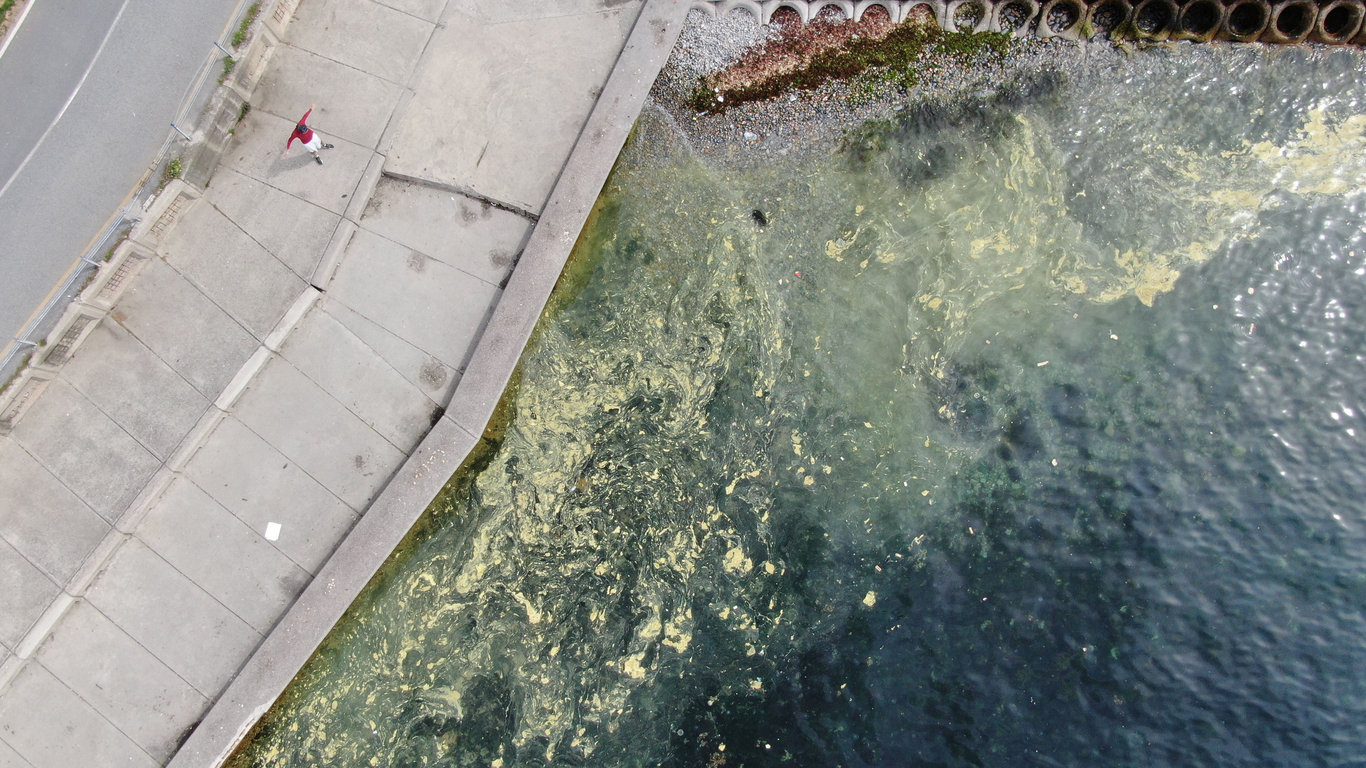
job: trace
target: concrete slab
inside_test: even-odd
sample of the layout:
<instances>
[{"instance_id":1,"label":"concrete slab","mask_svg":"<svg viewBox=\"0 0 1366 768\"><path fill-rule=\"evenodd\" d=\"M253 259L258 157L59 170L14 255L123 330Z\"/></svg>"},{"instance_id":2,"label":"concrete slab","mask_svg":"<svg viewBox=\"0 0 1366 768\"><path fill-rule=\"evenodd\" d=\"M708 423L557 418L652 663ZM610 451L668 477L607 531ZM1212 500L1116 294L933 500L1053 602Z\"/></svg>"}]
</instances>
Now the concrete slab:
<instances>
[{"instance_id":1,"label":"concrete slab","mask_svg":"<svg viewBox=\"0 0 1366 768\"><path fill-rule=\"evenodd\" d=\"M35 768L71 768L75 766L117 766L133 768L154 768L159 764L78 696L40 665L29 662L19 673L0 701L0 729L9 745Z\"/></svg>"},{"instance_id":2,"label":"concrete slab","mask_svg":"<svg viewBox=\"0 0 1366 768\"><path fill-rule=\"evenodd\" d=\"M650 0L643 9L629 45L625 46L590 120L566 164L553 194L525 247L518 264L468 364L468 368L448 406L446 417L473 432L484 428L506 388L519 359L562 272L566 260L603 187L656 76L667 59L689 9L684 0Z\"/></svg>"},{"instance_id":3,"label":"concrete slab","mask_svg":"<svg viewBox=\"0 0 1366 768\"><path fill-rule=\"evenodd\" d=\"M25 760L16 752L4 742L0 740L0 768L32 768L32 764Z\"/></svg>"},{"instance_id":4,"label":"concrete slab","mask_svg":"<svg viewBox=\"0 0 1366 768\"><path fill-rule=\"evenodd\" d=\"M501 286L511 272L532 228L532 222L527 218L495 207L486 202L448 191L410 182L390 178L380 181L360 223L367 229L477 277L491 284Z\"/></svg>"},{"instance_id":5,"label":"concrete slab","mask_svg":"<svg viewBox=\"0 0 1366 768\"><path fill-rule=\"evenodd\" d=\"M354 0L346 3L303 3L298 9L288 32L290 44L401 85L407 85L433 27L433 23L369 0Z\"/></svg>"},{"instance_id":6,"label":"concrete slab","mask_svg":"<svg viewBox=\"0 0 1366 768\"><path fill-rule=\"evenodd\" d=\"M533 256L531 244L509 283L508 296L494 295L501 320L482 334L475 357L492 365L490 370L472 368L461 382L459 401L472 377L472 403L462 409L465 422L443 417L393 477L351 533L213 707L170 764L170 768L199 768L218 764L291 679L399 541L476 442L528 336L658 70L666 58L688 10L687 0L651 0L610 82L569 162L574 171L561 178L546 214L529 240L539 249ZM326 296L317 306L351 328L371 324L360 338L381 338L403 324L376 321L390 318L376 303L420 301L402 270L414 250L361 229L357 234ZM379 287L365 284L366 274L396 282L401 291L362 303L366 293ZM545 50L548 59L556 59L565 46L561 41ZM446 44L463 46L466 41L454 35ZM337 301L339 291L347 293L346 301ZM528 0L527 4L542 7L540 0Z\"/></svg>"},{"instance_id":7,"label":"concrete slab","mask_svg":"<svg viewBox=\"0 0 1366 768\"><path fill-rule=\"evenodd\" d=\"M353 508L362 509L372 500L406 455L287 361L276 357L268 363L235 406L234 416Z\"/></svg>"},{"instance_id":8,"label":"concrete slab","mask_svg":"<svg viewBox=\"0 0 1366 768\"><path fill-rule=\"evenodd\" d=\"M485 0L450 0L446 8L448 14L459 14L490 23L504 23L512 21L543 20L594 12L614 8L640 8L644 3L640 0L519 0L515 3L490 3Z\"/></svg>"},{"instance_id":9,"label":"concrete slab","mask_svg":"<svg viewBox=\"0 0 1366 768\"><path fill-rule=\"evenodd\" d=\"M5 499L0 515L0 538L23 554L26 559L41 569L57 584L66 584L111 526L13 441L2 441L0 445L0 499Z\"/></svg>"},{"instance_id":10,"label":"concrete slab","mask_svg":"<svg viewBox=\"0 0 1366 768\"><path fill-rule=\"evenodd\" d=\"M316 310L305 317L281 349L281 355L390 442L406 453L425 435L440 413L438 405L386 363L384 359L330 315Z\"/></svg>"},{"instance_id":11,"label":"concrete slab","mask_svg":"<svg viewBox=\"0 0 1366 768\"><path fill-rule=\"evenodd\" d=\"M326 137L336 137L372 149L376 147L403 92L402 85L304 49L292 46L282 46L273 55L267 72L253 95L253 108L275 114L286 121L294 121L303 115L311 103L319 104L310 115L309 124Z\"/></svg>"},{"instance_id":12,"label":"concrete slab","mask_svg":"<svg viewBox=\"0 0 1366 768\"><path fill-rule=\"evenodd\" d=\"M14 648L61 590L59 585L30 562L17 550L6 542L0 541L0 643L8 650Z\"/></svg>"},{"instance_id":13,"label":"concrete slab","mask_svg":"<svg viewBox=\"0 0 1366 768\"><path fill-rule=\"evenodd\" d=\"M208 699L215 698L260 640L260 634L137 539L129 538L117 551L86 593L86 600Z\"/></svg>"},{"instance_id":14,"label":"concrete slab","mask_svg":"<svg viewBox=\"0 0 1366 768\"><path fill-rule=\"evenodd\" d=\"M158 761L167 761L210 702L86 601L77 601L34 656L35 660L143 750Z\"/></svg>"},{"instance_id":15,"label":"concrete slab","mask_svg":"<svg viewBox=\"0 0 1366 768\"><path fill-rule=\"evenodd\" d=\"M116 521L160 466L161 461L64 380L53 381L16 426L11 437L69 489L108 522Z\"/></svg>"},{"instance_id":16,"label":"concrete slab","mask_svg":"<svg viewBox=\"0 0 1366 768\"><path fill-rule=\"evenodd\" d=\"M215 398L260 343L260 339L235 320L184 277L160 259L152 259L142 270L114 309L112 317L209 399Z\"/></svg>"},{"instance_id":17,"label":"concrete slab","mask_svg":"<svg viewBox=\"0 0 1366 768\"><path fill-rule=\"evenodd\" d=\"M190 210L168 236L160 252L165 261L187 278L205 295L257 338L264 338L307 285L305 281L223 213L211 205L201 204Z\"/></svg>"},{"instance_id":18,"label":"concrete slab","mask_svg":"<svg viewBox=\"0 0 1366 768\"><path fill-rule=\"evenodd\" d=\"M438 20L448 0L379 0L381 4L386 6L423 19L434 22Z\"/></svg>"},{"instance_id":19,"label":"concrete slab","mask_svg":"<svg viewBox=\"0 0 1366 768\"><path fill-rule=\"evenodd\" d=\"M224 167L338 215L344 212L360 178L373 156L372 150L336 137L331 137L320 124L319 131L335 148L322 151L324 165L317 165L310 154L295 142L287 157L282 156L297 119L309 107L306 102L297 110L299 114L288 118L254 110L240 124L233 143L226 151L221 161Z\"/></svg>"},{"instance_id":20,"label":"concrete slab","mask_svg":"<svg viewBox=\"0 0 1366 768\"><path fill-rule=\"evenodd\" d=\"M134 534L169 563L259 632L264 635L307 583L309 574L273 547L263 536L263 530L255 530L233 515L187 478L176 478L155 502Z\"/></svg>"},{"instance_id":21,"label":"concrete slab","mask_svg":"<svg viewBox=\"0 0 1366 768\"><path fill-rule=\"evenodd\" d=\"M216 702L169 765L173 768L204 768L220 765L237 741L280 694L397 545L478 440L447 419L440 420L425 443L408 458L374 504L308 588Z\"/></svg>"},{"instance_id":22,"label":"concrete slab","mask_svg":"<svg viewBox=\"0 0 1366 768\"><path fill-rule=\"evenodd\" d=\"M355 521L359 514L259 436L232 417L221 423L185 466L184 475L256 533L263 534L270 522L280 523L279 539L269 544L308 573L315 573Z\"/></svg>"},{"instance_id":23,"label":"concrete slab","mask_svg":"<svg viewBox=\"0 0 1366 768\"><path fill-rule=\"evenodd\" d=\"M455 186L534 213L540 213L640 10L637 2L556 18L552 25L536 18L493 23L450 9L433 40L430 54L390 146L388 171L407 177ZM555 56L528 56L527 51L556 50Z\"/></svg>"},{"instance_id":24,"label":"concrete slab","mask_svg":"<svg viewBox=\"0 0 1366 768\"><path fill-rule=\"evenodd\" d=\"M496 286L362 228L353 237L330 287L329 296L457 370L461 370L500 292Z\"/></svg>"},{"instance_id":25,"label":"concrete slab","mask_svg":"<svg viewBox=\"0 0 1366 768\"><path fill-rule=\"evenodd\" d=\"M459 370L445 363L342 304L325 296L319 305L319 309L328 313L379 355L408 381L417 386L436 404L444 405L460 379Z\"/></svg>"},{"instance_id":26,"label":"concrete slab","mask_svg":"<svg viewBox=\"0 0 1366 768\"><path fill-rule=\"evenodd\" d=\"M227 168L221 168L213 175L212 184L205 194L205 200L225 215L301 278L306 280L315 268L339 221L339 215Z\"/></svg>"},{"instance_id":27,"label":"concrete slab","mask_svg":"<svg viewBox=\"0 0 1366 768\"><path fill-rule=\"evenodd\" d=\"M63 377L140 443L160 459L166 460L211 404L211 400L125 329L115 323L101 322L94 329L75 357L63 368Z\"/></svg>"}]
</instances>

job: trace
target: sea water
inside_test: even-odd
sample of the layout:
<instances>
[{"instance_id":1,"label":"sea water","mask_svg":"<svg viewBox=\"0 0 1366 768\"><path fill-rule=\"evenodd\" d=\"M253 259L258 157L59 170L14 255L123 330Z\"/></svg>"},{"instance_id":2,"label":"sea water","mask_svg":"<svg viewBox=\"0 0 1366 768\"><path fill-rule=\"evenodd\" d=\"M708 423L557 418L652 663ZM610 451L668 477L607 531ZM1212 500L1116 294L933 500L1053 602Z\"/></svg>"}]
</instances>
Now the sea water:
<instances>
[{"instance_id":1,"label":"sea water","mask_svg":"<svg viewBox=\"0 0 1366 768\"><path fill-rule=\"evenodd\" d=\"M236 766L1155 766L1366 766L1366 234L1366 82L1360 53L1189 46L1091 57L1089 66L1037 70L950 100L910 101L889 120L863 126L827 152L741 169L695 158L659 114L647 114L609 184L551 310L526 354L502 439L434 505L420 535L379 577L232 764Z\"/></svg>"}]
</instances>

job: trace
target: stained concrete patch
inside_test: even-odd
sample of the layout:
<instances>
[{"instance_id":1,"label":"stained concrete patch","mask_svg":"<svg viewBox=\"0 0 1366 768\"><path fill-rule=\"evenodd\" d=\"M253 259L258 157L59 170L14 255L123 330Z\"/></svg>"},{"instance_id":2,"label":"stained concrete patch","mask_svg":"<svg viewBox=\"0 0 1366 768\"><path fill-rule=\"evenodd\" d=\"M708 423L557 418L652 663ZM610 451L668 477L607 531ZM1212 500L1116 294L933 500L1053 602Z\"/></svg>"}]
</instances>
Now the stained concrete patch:
<instances>
[{"instance_id":1,"label":"stained concrete patch","mask_svg":"<svg viewBox=\"0 0 1366 768\"><path fill-rule=\"evenodd\" d=\"M458 370L342 304L325 295L318 308L326 312L377 353L409 382L417 386L436 404L445 405L461 378Z\"/></svg>"},{"instance_id":2,"label":"stained concrete patch","mask_svg":"<svg viewBox=\"0 0 1366 768\"><path fill-rule=\"evenodd\" d=\"M176 371L120 326L110 323L99 323L77 355L64 369L64 378L159 459L165 460L209 407L211 402Z\"/></svg>"},{"instance_id":3,"label":"stained concrete patch","mask_svg":"<svg viewBox=\"0 0 1366 768\"><path fill-rule=\"evenodd\" d=\"M234 516L188 479L177 478L155 502L136 532L137 537L178 570L264 635L278 619L279 607L291 603L307 582L309 575L268 543L262 534Z\"/></svg>"},{"instance_id":4,"label":"stained concrete patch","mask_svg":"<svg viewBox=\"0 0 1366 768\"><path fill-rule=\"evenodd\" d=\"M62 483L107 521L113 522L121 515L162 463L156 457L80 393L59 378L53 381L16 427L11 436Z\"/></svg>"},{"instance_id":5,"label":"stained concrete patch","mask_svg":"<svg viewBox=\"0 0 1366 768\"><path fill-rule=\"evenodd\" d=\"M84 601L78 601L69 611L34 656L38 662L158 762L169 759L185 733L208 706L209 701L102 614Z\"/></svg>"},{"instance_id":6,"label":"stained concrete patch","mask_svg":"<svg viewBox=\"0 0 1366 768\"><path fill-rule=\"evenodd\" d=\"M242 174L227 168L221 168L214 174L212 186L205 192L205 200L220 211L258 243L303 279L307 280L314 270L340 219L339 215L309 202L271 187L257 183Z\"/></svg>"},{"instance_id":7,"label":"stained concrete patch","mask_svg":"<svg viewBox=\"0 0 1366 768\"><path fill-rule=\"evenodd\" d=\"M6 649L14 648L61 590L58 584L27 560L15 548L0 540L0 641Z\"/></svg>"},{"instance_id":8,"label":"stained concrete patch","mask_svg":"<svg viewBox=\"0 0 1366 768\"><path fill-rule=\"evenodd\" d=\"M261 635L188 578L134 537L124 542L85 594L89 602L207 698L213 699L232 677L241 662L260 641Z\"/></svg>"},{"instance_id":9,"label":"stained concrete patch","mask_svg":"<svg viewBox=\"0 0 1366 768\"><path fill-rule=\"evenodd\" d=\"M606 81L638 14L640 5L635 4L556 17L554 24L519 13L520 19L496 24L462 13L446 13L445 26L437 31L412 101L407 107L391 142L386 170L409 178L454 185L535 213L540 213L562 168L562 162L526 162L524 158L564 158L569 155L598 96L597 84ZM527 50L557 50L557 56L527 57Z\"/></svg>"},{"instance_id":10,"label":"stained concrete patch","mask_svg":"<svg viewBox=\"0 0 1366 768\"><path fill-rule=\"evenodd\" d=\"M75 766L117 766L129 768L154 768L159 764L39 664L29 663L20 672L0 701L0 728L8 744L35 768L71 768Z\"/></svg>"},{"instance_id":11,"label":"stained concrete patch","mask_svg":"<svg viewBox=\"0 0 1366 768\"><path fill-rule=\"evenodd\" d=\"M500 293L498 288L469 274L400 244L361 229L353 237L329 290L330 297L455 369L462 368Z\"/></svg>"},{"instance_id":12,"label":"stained concrete patch","mask_svg":"<svg viewBox=\"0 0 1366 768\"><path fill-rule=\"evenodd\" d=\"M502 285L512 270L531 230L532 224L527 218L460 194L406 181L385 178L378 184L362 219L362 226L369 230L495 285Z\"/></svg>"},{"instance_id":13,"label":"stained concrete patch","mask_svg":"<svg viewBox=\"0 0 1366 768\"><path fill-rule=\"evenodd\" d=\"M405 86L424 48L424 44L433 27L432 23L368 0L358 0L350 3L303 3L296 12L295 19L289 28L289 41L292 45Z\"/></svg>"},{"instance_id":14,"label":"stained concrete patch","mask_svg":"<svg viewBox=\"0 0 1366 768\"><path fill-rule=\"evenodd\" d=\"M342 537L352 526L358 514L292 461L234 418L222 421L186 465L183 473L200 488L257 534L262 536L271 522L282 525L278 540L266 542L309 573L315 573Z\"/></svg>"},{"instance_id":15,"label":"stained concrete patch","mask_svg":"<svg viewBox=\"0 0 1366 768\"><path fill-rule=\"evenodd\" d=\"M308 284L212 205L199 205L184 217L168 238L161 251L165 260L194 284L205 295L257 338L264 338Z\"/></svg>"},{"instance_id":16,"label":"stained concrete patch","mask_svg":"<svg viewBox=\"0 0 1366 768\"><path fill-rule=\"evenodd\" d=\"M309 124L332 144L335 137L369 148L376 147L402 93L402 86L298 47L282 46L272 56L269 69L254 94L253 108L278 115L286 120L296 120L308 110L310 104L319 100L318 83L345 84L327 89L328 101L318 104L309 117Z\"/></svg>"},{"instance_id":17,"label":"stained concrete patch","mask_svg":"<svg viewBox=\"0 0 1366 768\"><path fill-rule=\"evenodd\" d=\"M268 363L235 407L233 415L353 508L365 508L406 455L287 361L277 358Z\"/></svg>"},{"instance_id":18,"label":"stained concrete patch","mask_svg":"<svg viewBox=\"0 0 1366 768\"><path fill-rule=\"evenodd\" d=\"M281 349L281 355L294 364L298 369L406 454L430 428L438 406L416 386L410 383L358 337L327 313L314 310L301 322Z\"/></svg>"},{"instance_id":19,"label":"stained concrete patch","mask_svg":"<svg viewBox=\"0 0 1366 768\"><path fill-rule=\"evenodd\" d=\"M0 442L0 497L6 501L0 516L0 537L46 573L54 582L65 584L111 528L109 524L14 442Z\"/></svg>"},{"instance_id":20,"label":"stained concrete patch","mask_svg":"<svg viewBox=\"0 0 1366 768\"><path fill-rule=\"evenodd\" d=\"M260 338L256 337L184 277L159 259L154 259L144 267L114 310L113 317L207 398L215 398L259 345Z\"/></svg>"}]
</instances>

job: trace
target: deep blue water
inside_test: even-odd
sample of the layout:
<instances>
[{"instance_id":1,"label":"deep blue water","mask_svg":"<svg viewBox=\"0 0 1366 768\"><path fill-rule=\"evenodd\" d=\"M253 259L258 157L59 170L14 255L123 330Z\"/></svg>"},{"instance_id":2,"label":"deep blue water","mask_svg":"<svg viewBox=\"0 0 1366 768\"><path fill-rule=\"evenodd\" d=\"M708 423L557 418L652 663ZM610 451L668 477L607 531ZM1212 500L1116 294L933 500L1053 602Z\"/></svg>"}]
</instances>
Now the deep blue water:
<instances>
[{"instance_id":1,"label":"deep blue water","mask_svg":"<svg viewBox=\"0 0 1366 768\"><path fill-rule=\"evenodd\" d=\"M1039 72L947 102L910 103L891 120L865 127L829 156L740 171L691 157L661 119L648 117L618 167L552 312L527 355L504 437L433 509L423 534L372 587L235 765L985 766L1366 766L1366 401L1365 90L1361 55L1186 47L1131 56L1099 52L1078 69Z\"/></svg>"}]
</instances>

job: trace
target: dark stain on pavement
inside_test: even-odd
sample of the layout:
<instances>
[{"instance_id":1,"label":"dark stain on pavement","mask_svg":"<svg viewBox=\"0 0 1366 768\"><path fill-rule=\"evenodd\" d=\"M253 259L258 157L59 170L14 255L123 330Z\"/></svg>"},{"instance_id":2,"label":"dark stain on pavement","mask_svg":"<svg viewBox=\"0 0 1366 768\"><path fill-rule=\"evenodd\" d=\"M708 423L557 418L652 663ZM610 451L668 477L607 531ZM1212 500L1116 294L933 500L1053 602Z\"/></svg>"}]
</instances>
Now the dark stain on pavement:
<instances>
[{"instance_id":1,"label":"dark stain on pavement","mask_svg":"<svg viewBox=\"0 0 1366 768\"><path fill-rule=\"evenodd\" d=\"M448 371L439 361L433 358L428 360L421 368L419 374L419 380L423 386L434 390L443 387L449 379Z\"/></svg>"}]
</instances>

